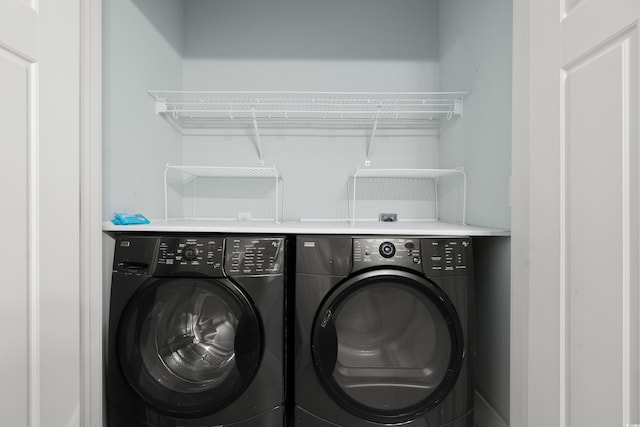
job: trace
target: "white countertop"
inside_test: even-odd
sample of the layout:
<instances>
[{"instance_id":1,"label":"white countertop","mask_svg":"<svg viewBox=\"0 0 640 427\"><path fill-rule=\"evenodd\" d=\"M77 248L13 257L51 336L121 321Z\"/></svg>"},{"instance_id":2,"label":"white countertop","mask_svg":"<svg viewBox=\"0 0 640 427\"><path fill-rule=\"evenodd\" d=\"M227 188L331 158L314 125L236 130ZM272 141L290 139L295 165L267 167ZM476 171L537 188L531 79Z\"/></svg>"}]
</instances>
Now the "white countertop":
<instances>
[{"instance_id":1,"label":"white countertop","mask_svg":"<svg viewBox=\"0 0 640 427\"><path fill-rule=\"evenodd\" d=\"M196 220L177 220L151 219L150 224L138 225L115 225L108 221L103 223L103 231L110 232L175 232L246 233L269 234L311 234L390 235L453 236L510 236L509 230L480 227L437 221L400 221L396 222L358 221L353 225L346 221L306 221L288 221L277 223L270 221Z\"/></svg>"}]
</instances>

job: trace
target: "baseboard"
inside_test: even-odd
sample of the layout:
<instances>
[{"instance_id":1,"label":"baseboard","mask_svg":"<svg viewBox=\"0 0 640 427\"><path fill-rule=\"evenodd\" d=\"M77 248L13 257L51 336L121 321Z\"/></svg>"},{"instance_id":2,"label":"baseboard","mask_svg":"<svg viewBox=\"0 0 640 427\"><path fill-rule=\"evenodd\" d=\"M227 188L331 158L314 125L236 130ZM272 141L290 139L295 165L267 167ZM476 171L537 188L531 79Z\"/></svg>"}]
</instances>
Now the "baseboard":
<instances>
[{"instance_id":1,"label":"baseboard","mask_svg":"<svg viewBox=\"0 0 640 427\"><path fill-rule=\"evenodd\" d=\"M475 423L476 427L510 427L482 396L482 395L476 392L475 397Z\"/></svg>"}]
</instances>

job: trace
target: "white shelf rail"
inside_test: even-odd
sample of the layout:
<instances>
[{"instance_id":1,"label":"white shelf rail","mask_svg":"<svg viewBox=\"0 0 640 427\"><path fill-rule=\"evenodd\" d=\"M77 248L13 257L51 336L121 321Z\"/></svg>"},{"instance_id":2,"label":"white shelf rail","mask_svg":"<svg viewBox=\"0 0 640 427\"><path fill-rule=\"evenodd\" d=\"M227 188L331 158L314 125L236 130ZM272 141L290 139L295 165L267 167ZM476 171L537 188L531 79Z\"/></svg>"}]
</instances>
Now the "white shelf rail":
<instances>
[{"instance_id":1,"label":"white shelf rail","mask_svg":"<svg viewBox=\"0 0 640 427\"><path fill-rule=\"evenodd\" d=\"M275 167L229 167L172 165L168 163L165 169L164 174L165 212L165 222L169 222L168 203L168 175L171 171L178 172L183 174L183 184L193 182L193 204L192 208L193 216L196 217L196 185L198 178L250 178L273 179L275 187L275 201L274 222L280 223L282 216L280 205L279 183L284 180L281 174Z\"/></svg>"},{"instance_id":2,"label":"white shelf rail","mask_svg":"<svg viewBox=\"0 0 640 427\"><path fill-rule=\"evenodd\" d=\"M255 133L259 159L263 165L259 127L275 127L295 123L301 126L309 125L344 126L361 129L370 129L371 133L367 149L366 165L370 164L370 156L376 133L379 128L431 128L437 126L441 118L451 119L463 115L463 100L470 92L351 92L233 91L159 91L153 90L148 92L156 101L156 113L163 116L182 133L186 131L227 126L234 123L252 127Z\"/></svg>"},{"instance_id":3,"label":"white shelf rail","mask_svg":"<svg viewBox=\"0 0 640 427\"><path fill-rule=\"evenodd\" d=\"M457 174L462 175L463 183L462 219L461 224L466 226L466 176L463 167L452 169L379 169L359 168L348 177L352 180L352 192L350 200L350 223L354 225L356 218L356 201L357 183L358 179L367 178L408 178L427 179L432 180L434 188L435 217L439 220L438 209L438 180L445 176Z\"/></svg>"}]
</instances>

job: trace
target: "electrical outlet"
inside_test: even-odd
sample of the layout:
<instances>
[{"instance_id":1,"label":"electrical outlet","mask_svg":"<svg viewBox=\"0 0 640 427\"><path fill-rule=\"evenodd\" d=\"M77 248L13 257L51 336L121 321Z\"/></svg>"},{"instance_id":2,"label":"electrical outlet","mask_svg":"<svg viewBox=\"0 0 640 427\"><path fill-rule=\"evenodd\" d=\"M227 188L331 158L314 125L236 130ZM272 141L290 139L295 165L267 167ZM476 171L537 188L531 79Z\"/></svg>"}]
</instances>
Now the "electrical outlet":
<instances>
[{"instance_id":1,"label":"electrical outlet","mask_svg":"<svg viewBox=\"0 0 640 427\"><path fill-rule=\"evenodd\" d=\"M238 212L237 219L240 221L247 221L251 220L252 217L251 212Z\"/></svg>"},{"instance_id":2,"label":"electrical outlet","mask_svg":"<svg viewBox=\"0 0 640 427\"><path fill-rule=\"evenodd\" d=\"M396 222L397 220L397 214L395 213L379 213L379 221L384 222Z\"/></svg>"}]
</instances>

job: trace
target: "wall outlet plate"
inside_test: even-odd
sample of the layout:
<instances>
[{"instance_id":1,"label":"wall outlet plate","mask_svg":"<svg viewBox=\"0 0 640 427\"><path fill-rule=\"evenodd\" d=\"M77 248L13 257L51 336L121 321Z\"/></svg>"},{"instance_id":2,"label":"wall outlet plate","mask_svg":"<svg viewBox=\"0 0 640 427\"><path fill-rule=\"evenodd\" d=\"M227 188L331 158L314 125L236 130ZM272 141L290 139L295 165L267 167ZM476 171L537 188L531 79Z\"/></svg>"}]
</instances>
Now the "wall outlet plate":
<instances>
[{"instance_id":1,"label":"wall outlet plate","mask_svg":"<svg viewBox=\"0 0 640 427\"><path fill-rule=\"evenodd\" d=\"M252 218L251 212L238 212L237 217L238 220L241 221L250 221Z\"/></svg>"},{"instance_id":2,"label":"wall outlet plate","mask_svg":"<svg viewBox=\"0 0 640 427\"><path fill-rule=\"evenodd\" d=\"M384 222L396 222L397 220L397 214L395 213L379 213L379 221Z\"/></svg>"}]
</instances>

